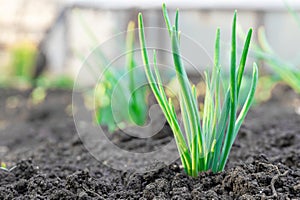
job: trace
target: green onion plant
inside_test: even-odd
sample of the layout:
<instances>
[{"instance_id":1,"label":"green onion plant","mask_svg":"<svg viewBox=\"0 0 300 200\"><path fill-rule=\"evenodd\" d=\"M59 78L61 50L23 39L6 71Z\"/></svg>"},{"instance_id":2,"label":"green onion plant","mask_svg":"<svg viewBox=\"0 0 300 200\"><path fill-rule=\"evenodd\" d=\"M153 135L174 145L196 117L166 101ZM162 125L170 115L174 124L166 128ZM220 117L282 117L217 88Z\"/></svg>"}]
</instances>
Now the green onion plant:
<instances>
[{"instance_id":1,"label":"green onion plant","mask_svg":"<svg viewBox=\"0 0 300 200\"><path fill-rule=\"evenodd\" d=\"M163 4L162 10L168 32L170 37L172 49L173 61L177 77L180 87L179 97L180 101L180 106L184 130L180 128L179 121L171 99L166 96L158 70L155 50L153 53L154 73L151 69L149 57L146 44L144 26L142 14L140 12L138 18L140 43L143 61L147 78L150 86L173 132L183 166L187 174L194 177L200 172L210 170L214 172L223 171L228 158L230 150L237 135L240 127L251 105L255 93L258 76L257 67L255 63L253 65L253 71L251 87L246 101L239 113L237 104L242 80L252 33L252 29L249 30L244 46L241 58L237 66L236 51L236 11L234 15L232 29L231 54L230 67L230 84L221 99L221 80L220 49L220 30L217 29L216 36L214 60L214 65L211 73L205 72L206 90L203 115L201 119L196 96L196 91L195 86L190 84L188 77L181 58L180 49L179 14L177 9L175 17L175 25L171 24L165 4Z\"/></svg>"},{"instance_id":2,"label":"green onion plant","mask_svg":"<svg viewBox=\"0 0 300 200\"><path fill-rule=\"evenodd\" d=\"M259 59L264 61L275 73L279 75L281 79L291 87L295 92L300 93L300 68L298 67L294 64L288 61L281 59L280 56L275 53L268 41L266 36L265 31L262 27L261 29L260 27L258 35L259 45L255 45L253 49L254 49L254 55Z\"/></svg>"},{"instance_id":3,"label":"green onion plant","mask_svg":"<svg viewBox=\"0 0 300 200\"><path fill-rule=\"evenodd\" d=\"M258 32L258 43L252 45L252 50L254 55L257 59L262 61L275 72L276 75L292 88L295 92L300 93L300 65L299 61L294 62L285 60L283 59L274 51L269 42L266 35L265 30L262 26ZM287 9L289 13L293 18L297 24L300 29L300 17L298 13L284 0ZM243 32L240 30L241 37L245 37Z\"/></svg>"},{"instance_id":4,"label":"green onion plant","mask_svg":"<svg viewBox=\"0 0 300 200\"><path fill-rule=\"evenodd\" d=\"M110 69L104 72L104 77L99 86L104 89L104 94L108 99L107 104L102 104L100 99L104 99L102 95L98 96L96 94L96 98L99 98L100 103L96 114L97 122L101 125L107 125L110 132L115 131L118 123L122 122L126 126L129 124L133 124L142 125L146 123L147 117L147 104L146 100L147 96L147 88L137 88L137 74L135 69L137 65L134 56L134 40L135 36L134 33L135 25L132 20L128 25L127 31L126 46L126 69L128 73L128 85L121 86L118 80L123 74L119 74L115 71ZM117 123L112 108L111 102L112 102L111 98L115 98L118 97L118 114L117 112L118 118ZM126 93L131 95L129 102L125 95ZM114 96L113 93L114 89L118 89Z\"/></svg>"},{"instance_id":5,"label":"green onion plant","mask_svg":"<svg viewBox=\"0 0 300 200\"><path fill-rule=\"evenodd\" d=\"M136 62L134 56L135 23L132 21L128 23L126 39L126 63L123 64L127 67L124 73L114 69L114 65L106 69L103 68L109 64L108 59L102 51L97 47L94 52L97 57L97 62L99 62L99 66L103 75L100 81L95 88L94 92L91 94L95 96L95 103L96 109L95 113L96 122L101 125L107 126L109 132L114 132L119 126L127 126L132 124L143 125L147 119L147 111L148 107L147 102L147 88L137 88L137 84L144 75L143 71L138 71ZM99 43L96 36L84 22L81 17L80 20L92 43L98 45ZM129 74L125 76L127 85L121 85L119 80L125 73ZM118 98L118 105L112 105L112 98ZM116 120L112 106L116 106L118 111ZM87 65L93 74L92 65L91 67L87 60ZM128 100L127 94L131 95L130 99Z\"/></svg>"}]
</instances>

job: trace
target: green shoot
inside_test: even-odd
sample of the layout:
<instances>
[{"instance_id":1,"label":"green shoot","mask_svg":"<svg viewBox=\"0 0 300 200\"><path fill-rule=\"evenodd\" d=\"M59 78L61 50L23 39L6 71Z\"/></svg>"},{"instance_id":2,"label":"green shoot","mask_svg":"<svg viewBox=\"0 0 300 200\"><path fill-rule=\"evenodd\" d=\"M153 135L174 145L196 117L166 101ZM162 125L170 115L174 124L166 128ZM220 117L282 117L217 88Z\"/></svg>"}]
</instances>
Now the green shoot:
<instances>
[{"instance_id":1,"label":"green shoot","mask_svg":"<svg viewBox=\"0 0 300 200\"><path fill-rule=\"evenodd\" d=\"M221 80L220 49L220 29L217 30L215 47L214 66L211 74L205 73L206 83L206 91L204 103L204 109L202 119L200 119L200 113L197 102L195 86L190 84L180 55L179 29L178 25L179 13L177 9L175 20L175 26L171 24L165 4L163 4L163 14L171 41L174 66L176 71L176 76L180 86L179 98L184 130L181 130L177 116L172 101L167 99L161 80L156 61L156 55L155 50L153 55L154 65L154 73L152 72L149 59L145 37L143 18L141 12L138 17L140 44L142 52L142 56L146 74L149 84L173 132L183 167L188 175L195 177L202 171L212 170L214 172L223 171L228 158L230 150L237 135L240 127L251 105L255 93L258 76L257 64L253 64L253 71L251 87L246 101L239 113L237 104L245 65L252 33L250 28L244 46L243 52L238 67L236 63L236 11L234 15L232 30L232 37L230 77L230 82L222 103L220 90Z\"/></svg>"},{"instance_id":2,"label":"green shoot","mask_svg":"<svg viewBox=\"0 0 300 200\"><path fill-rule=\"evenodd\" d=\"M135 73L134 73L137 65L134 59L134 55L133 48L134 50L134 45L135 33L134 35L135 23L132 21L128 23L127 34L126 44L127 50L127 59L126 57L127 63L127 68L129 75L129 91L131 95L132 98L130 99L129 106L129 114L132 121L139 125L143 125L145 123L146 119L147 105L145 101L146 101L146 88L137 88L135 77Z\"/></svg>"}]
</instances>

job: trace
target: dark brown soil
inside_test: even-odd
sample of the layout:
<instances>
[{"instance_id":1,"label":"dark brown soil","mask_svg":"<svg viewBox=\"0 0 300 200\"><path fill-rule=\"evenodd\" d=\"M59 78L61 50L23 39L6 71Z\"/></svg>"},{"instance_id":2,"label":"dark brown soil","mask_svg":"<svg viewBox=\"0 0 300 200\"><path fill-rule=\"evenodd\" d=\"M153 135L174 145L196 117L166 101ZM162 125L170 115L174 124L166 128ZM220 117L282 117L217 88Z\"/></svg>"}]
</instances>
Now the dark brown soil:
<instances>
[{"instance_id":1,"label":"dark brown soil","mask_svg":"<svg viewBox=\"0 0 300 200\"><path fill-rule=\"evenodd\" d=\"M68 114L71 102L71 91L49 91L45 102L37 106L30 106L23 92L0 89L0 161L5 162L12 171L0 170L0 199L141 199L300 199L300 118L292 105L295 100L300 98L289 90L282 93L284 89L280 88L275 91L271 100L252 109L247 117L245 122L232 149L229 162L225 171L215 174L209 172L200 174L198 178L192 178L185 175L178 160L169 166L157 162L158 169L153 171L141 174L133 171L118 171L110 168L93 158L83 146L76 132L72 116ZM159 136L148 139L136 139L122 134L110 136L112 140L120 147L139 152L150 151L156 145L168 143L171 136L167 125Z\"/></svg>"}]
</instances>

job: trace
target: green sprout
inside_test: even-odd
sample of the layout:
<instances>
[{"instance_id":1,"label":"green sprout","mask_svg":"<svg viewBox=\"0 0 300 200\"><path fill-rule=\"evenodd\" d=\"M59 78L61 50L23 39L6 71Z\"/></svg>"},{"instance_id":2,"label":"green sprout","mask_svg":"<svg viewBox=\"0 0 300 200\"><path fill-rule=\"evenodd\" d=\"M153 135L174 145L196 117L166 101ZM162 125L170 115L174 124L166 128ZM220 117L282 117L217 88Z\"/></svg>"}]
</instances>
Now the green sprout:
<instances>
[{"instance_id":1,"label":"green sprout","mask_svg":"<svg viewBox=\"0 0 300 200\"><path fill-rule=\"evenodd\" d=\"M179 98L184 130L180 128L179 122L171 99L167 99L158 70L155 50L153 55L154 65L154 74L151 69L145 38L143 19L140 12L138 17L140 44L142 52L142 56L147 78L150 86L173 132L183 166L187 174L194 177L200 172L210 170L214 172L223 171L228 158L230 150L237 135L240 127L251 105L255 93L258 76L257 67L255 63L253 65L253 71L251 87L247 99L237 115L239 93L252 33L252 29L249 30L244 46L242 54L238 68L236 64L236 11L234 14L232 30L231 58L230 77L230 82L223 101L221 101L220 80L220 30L218 29L216 35L214 62L214 66L211 75L205 72L206 91L204 103L204 107L202 119L200 119L200 112L197 103L195 85L191 86L180 56L180 35L178 29L178 20L179 14L177 9L175 19L175 26L171 25L165 4L164 3L162 9L169 35L171 40L173 60L176 72L176 76L180 86Z\"/></svg>"},{"instance_id":2,"label":"green sprout","mask_svg":"<svg viewBox=\"0 0 300 200\"><path fill-rule=\"evenodd\" d=\"M129 75L129 91L131 95L131 98L129 102L129 114L132 121L139 125L143 125L145 123L146 119L147 108L146 99L146 88L137 88L136 80L136 76L134 72L137 66L136 62L134 58L134 54L133 49L134 49L134 45L135 33L134 35L135 24L132 20L128 25L127 32L126 45L127 51L126 58L127 64L126 64Z\"/></svg>"}]
</instances>

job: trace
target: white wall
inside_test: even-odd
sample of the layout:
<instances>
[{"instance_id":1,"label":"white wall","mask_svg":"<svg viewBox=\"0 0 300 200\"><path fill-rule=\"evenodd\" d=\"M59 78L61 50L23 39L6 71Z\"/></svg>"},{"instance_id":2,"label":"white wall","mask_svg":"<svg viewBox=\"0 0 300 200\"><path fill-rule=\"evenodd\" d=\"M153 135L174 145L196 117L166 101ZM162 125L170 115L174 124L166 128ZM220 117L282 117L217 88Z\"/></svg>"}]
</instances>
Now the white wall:
<instances>
[{"instance_id":1,"label":"white wall","mask_svg":"<svg viewBox=\"0 0 300 200\"><path fill-rule=\"evenodd\" d=\"M180 12L180 28L183 34L182 44L182 54L199 69L203 69L211 65L211 59L213 56L215 33L217 27L221 27L222 55L222 62L224 67L228 66L229 61L231 26L233 10L221 11L200 11L184 10ZM263 25L265 26L269 41L275 51L284 58L290 60L294 59L300 51L300 46L295 44L300 44L300 27L297 27L295 21L288 13L280 12L267 12L263 14L250 11L242 10L238 12L238 21L239 27L245 31L250 27L254 27L254 32L253 37L255 42L258 26ZM89 12L91 11L79 11L84 17L93 31L97 36L100 44L119 32L126 30L126 24L131 16L130 12L105 10ZM81 65L81 61L71 52L78 48L81 53L87 55L91 45L75 15L71 14L69 18L69 41L70 53L66 64L72 68L74 73L78 70ZM149 11L143 10L144 18L146 27L165 27L161 11ZM169 40L166 34L156 33L152 31L146 33L147 41L154 44L148 46L158 46L166 49L170 48ZM165 64L172 64L172 56L162 53L160 57L160 61ZM108 47L104 50L118 54L117 47L112 47L116 49ZM184 36L188 36L190 38L200 44L204 48L202 49ZM186 66L188 70L193 71L193 68L187 62ZM175 13L170 11L170 18L173 19ZM241 39L238 44L241 49L242 43ZM247 63L251 65L251 60ZM138 12L134 10L135 15ZM136 41L138 46L138 37Z\"/></svg>"},{"instance_id":2,"label":"white wall","mask_svg":"<svg viewBox=\"0 0 300 200\"><path fill-rule=\"evenodd\" d=\"M149 27L165 27L160 9L161 1L155 0L149 1L131 0L133 1L113 0L108 1L100 0L42 0L38 1L30 0L18 0L12 1L0 0L0 47L6 47L24 37L28 38L38 43L47 29L54 23L56 17L63 8L68 8L64 16L57 22L47 40L46 52L48 56L50 71L57 73L69 72L75 76L82 64L78 54L86 57L92 46L97 45L90 42L78 18L78 13L84 18L87 24L96 35L100 44L106 41L115 34L126 30L127 23L131 19L136 20L138 11L143 11L145 24ZM238 8L238 20L240 27L245 30L249 27L254 27L254 39L259 25L265 25L267 35L270 43L276 52L283 58L293 62L299 56L300 48L300 28L286 10L283 0L217 0L213 1L207 0L198 1L188 0L184 1L178 0L165 1L170 9L170 18L174 19L174 11L175 7L180 7L180 28L183 34L188 36L202 45L202 49L190 40L182 39L182 54L198 68L202 69L211 64L209 56L213 56L214 39L216 27L221 27L222 53L222 62L224 66L228 65L229 48L231 23L234 8ZM169 49L170 45L167 35L157 32L147 32L147 38L153 45ZM104 51L111 55L118 54L125 47L121 40ZM161 63L172 64L171 56L160 52L158 56ZM295 9L300 10L300 1L287 1ZM194 69L187 64L187 70ZM80 9L71 9L75 5ZM139 46L137 37L137 48Z\"/></svg>"}]
</instances>

